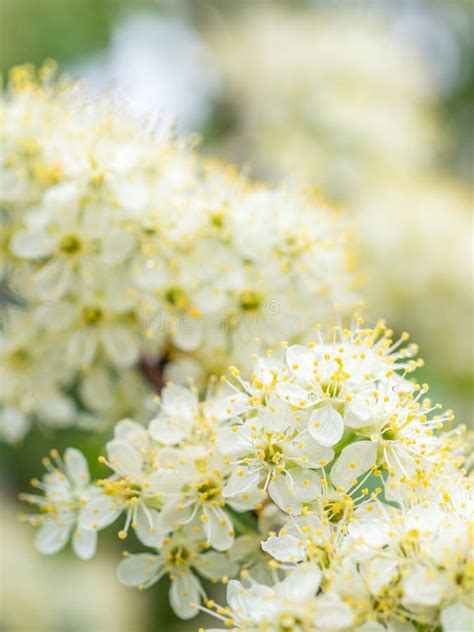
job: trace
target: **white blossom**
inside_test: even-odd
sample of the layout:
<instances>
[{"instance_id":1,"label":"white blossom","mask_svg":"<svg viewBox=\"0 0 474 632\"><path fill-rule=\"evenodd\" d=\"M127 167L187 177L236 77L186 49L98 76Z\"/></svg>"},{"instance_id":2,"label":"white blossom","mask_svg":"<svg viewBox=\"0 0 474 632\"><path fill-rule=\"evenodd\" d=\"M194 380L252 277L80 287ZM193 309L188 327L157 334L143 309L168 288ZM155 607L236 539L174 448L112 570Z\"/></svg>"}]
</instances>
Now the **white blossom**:
<instances>
[{"instance_id":1,"label":"white blossom","mask_svg":"<svg viewBox=\"0 0 474 632\"><path fill-rule=\"evenodd\" d=\"M32 480L33 487L43 491L44 496L29 494L22 494L22 499L38 507L41 513L23 517L32 524L39 527L35 540L36 547L41 553L49 555L56 553L64 547L72 535L72 544L74 551L79 558L86 560L91 558L95 554L97 543L97 532L82 525L82 513L93 495L94 486L90 483L90 476L87 462L83 454L74 448L68 448L65 452L63 460L55 450L51 451L52 461L46 457L43 462L48 471L42 481Z\"/></svg>"},{"instance_id":2,"label":"white blossom","mask_svg":"<svg viewBox=\"0 0 474 632\"><path fill-rule=\"evenodd\" d=\"M195 528L182 528L164 541L162 546L157 554L145 553L126 556L121 562L117 570L117 575L120 582L126 585L143 589L148 588L157 582L165 575L169 575L171 582L169 594L171 606L177 615L186 620L199 614L196 605L200 603L205 594L196 573L208 579L215 581L236 574L237 566L229 556L214 552L204 552L200 530Z\"/></svg>"}]
</instances>

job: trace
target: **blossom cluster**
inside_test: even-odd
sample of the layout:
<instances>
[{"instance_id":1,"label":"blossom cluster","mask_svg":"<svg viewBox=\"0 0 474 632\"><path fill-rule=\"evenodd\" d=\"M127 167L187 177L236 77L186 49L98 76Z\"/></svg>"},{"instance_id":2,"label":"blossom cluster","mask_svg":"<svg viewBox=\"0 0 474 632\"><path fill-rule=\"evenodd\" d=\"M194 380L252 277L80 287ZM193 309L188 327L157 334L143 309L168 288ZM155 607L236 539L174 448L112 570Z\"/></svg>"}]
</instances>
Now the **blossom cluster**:
<instances>
[{"instance_id":1,"label":"blossom cluster","mask_svg":"<svg viewBox=\"0 0 474 632\"><path fill-rule=\"evenodd\" d=\"M62 549L71 536L76 555L86 560L94 555L98 531L118 520L120 539L126 540L132 530L146 551L138 554L125 553L116 573L123 584L145 589L169 574L171 606L181 618L191 618L201 611L213 612L227 628L249 632L356 630L360 632L404 632L441 627L445 631L470 629L474 563L472 556L472 483L464 466L462 429L442 429L453 417L427 398L428 387L413 380L412 373L422 362L416 358L416 345L406 345L407 333L396 342L382 321L370 329L357 317L348 329L315 327L313 340L254 357L251 377L245 380L236 367L230 367L230 376L210 383L206 398L200 399L195 389L171 383L162 390L157 413L146 428L130 418L119 422L100 462L111 470L109 476L91 483L86 461L79 451L69 448L62 459L56 451L44 462L48 470L42 481L31 481L44 494L26 494L22 497L41 511L24 517L39 528L35 545L47 555ZM222 608L206 595L201 579L227 584L228 605Z\"/></svg>"},{"instance_id":2,"label":"blossom cluster","mask_svg":"<svg viewBox=\"0 0 474 632\"><path fill-rule=\"evenodd\" d=\"M129 414L145 420L153 391L138 367L155 369L168 361L168 376L176 381L222 372L229 363L244 365L257 334L267 346L276 345L281 338L303 341L309 329L307 310L319 320L331 319L336 305L353 306L352 279L344 226L335 212L300 186L268 188L248 182L233 169L196 155L190 140L180 139L153 122L136 120L117 109L106 97L90 102L80 86L65 79L56 80L49 65L36 72L27 65L13 70L2 100L0 137L2 142L2 273L4 284L25 303L22 310L8 306L1 343L3 393L0 420L1 435L14 441L22 437L33 420L60 426L76 423L88 427Z\"/></svg>"}]
</instances>

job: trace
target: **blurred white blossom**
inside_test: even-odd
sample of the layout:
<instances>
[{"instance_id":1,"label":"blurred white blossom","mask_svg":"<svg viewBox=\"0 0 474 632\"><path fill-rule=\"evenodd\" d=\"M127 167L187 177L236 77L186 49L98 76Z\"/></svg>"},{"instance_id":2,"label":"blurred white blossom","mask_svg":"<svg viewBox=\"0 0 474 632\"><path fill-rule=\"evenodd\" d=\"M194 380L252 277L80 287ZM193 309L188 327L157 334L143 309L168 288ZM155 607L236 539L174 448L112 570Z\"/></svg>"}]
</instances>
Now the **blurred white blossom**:
<instances>
[{"instance_id":1,"label":"blurred white blossom","mask_svg":"<svg viewBox=\"0 0 474 632\"><path fill-rule=\"evenodd\" d=\"M33 417L46 424L94 426L126 414L146 418L152 390L143 379L133 390L127 379L139 382L141 361L157 367L167 360L178 362L166 372L182 380L221 372L231 361L245 362L260 336L263 345L274 346L283 337L296 341L305 337L314 319L330 319L337 309L347 309L356 300L344 221L319 199L300 186L268 188L251 184L231 168L196 155L187 140L179 140L166 131L159 138L148 132L146 124L119 111L107 98L89 102L78 84L51 80L48 65L37 76L30 66L15 69L3 100L2 131L4 177L1 197L4 208L2 280L27 302L23 310L8 306L1 350L5 383L0 427L5 438L20 439Z\"/></svg>"},{"instance_id":2,"label":"blurred white blossom","mask_svg":"<svg viewBox=\"0 0 474 632\"><path fill-rule=\"evenodd\" d=\"M433 86L422 56L410 39L392 27L383 12L346 8L342 12L334 8L325 11L293 10L259 5L226 23L224 30L219 20L208 34L215 61L221 71L223 84L232 100L237 117L235 134L224 140L233 156L244 148L246 156L251 156L258 170L276 175L303 174L335 199L349 199L380 178L431 164L439 133L433 117L431 105Z\"/></svg>"}]
</instances>

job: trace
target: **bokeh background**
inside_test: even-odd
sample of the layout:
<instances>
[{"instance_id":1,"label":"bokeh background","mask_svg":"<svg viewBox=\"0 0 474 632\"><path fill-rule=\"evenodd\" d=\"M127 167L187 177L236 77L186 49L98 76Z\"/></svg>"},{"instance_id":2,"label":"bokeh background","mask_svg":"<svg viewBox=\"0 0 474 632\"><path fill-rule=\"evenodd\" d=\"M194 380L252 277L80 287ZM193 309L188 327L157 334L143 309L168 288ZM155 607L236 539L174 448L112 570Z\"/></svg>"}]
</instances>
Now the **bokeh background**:
<instances>
[{"instance_id":1,"label":"bokeh background","mask_svg":"<svg viewBox=\"0 0 474 632\"><path fill-rule=\"evenodd\" d=\"M354 255L369 316L385 318L398 331L409 330L427 364L420 379L431 383L433 397L456 410L458 423L472 424L472 227L474 14L470 0L411 0L340 2L249 0L179 0L144 2L137 0L1 0L1 73L18 64L56 59L61 70L82 79L92 95L106 90L137 114L175 120L180 132L200 135L202 151L238 164L252 179L304 179L346 215L354 241ZM103 533L99 556L85 565L66 551L52 559L43 558L32 549L33 531L16 521L20 506L15 497L41 469L40 458L52 447L78 446L95 462L106 437L67 429L56 433L32 432L19 447L0 446L1 545L0 622L1 631L76 632L138 632L197 629L205 621L178 622L168 608L165 582L142 595L119 585L113 576L121 547L112 533Z\"/></svg>"}]
</instances>

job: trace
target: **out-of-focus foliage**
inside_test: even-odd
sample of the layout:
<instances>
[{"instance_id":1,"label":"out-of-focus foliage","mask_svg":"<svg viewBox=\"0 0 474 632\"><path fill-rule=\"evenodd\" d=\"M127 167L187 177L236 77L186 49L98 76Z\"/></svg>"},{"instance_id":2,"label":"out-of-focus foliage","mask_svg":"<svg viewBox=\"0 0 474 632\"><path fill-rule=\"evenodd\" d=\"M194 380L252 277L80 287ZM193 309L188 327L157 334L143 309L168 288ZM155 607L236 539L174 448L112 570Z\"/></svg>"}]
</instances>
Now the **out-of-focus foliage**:
<instances>
[{"instance_id":1,"label":"out-of-focus foliage","mask_svg":"<svg viewBox=\"0 0 474 632\"><path fill-rule=\"evenodd\" d=\"M1 67L4 72L14 65L22 63L41 63L48 57L60 60L64 63L76 59L88 51L107 46L108 39L119 5L101 0L58 1L54 0L41 0L37 2L4 0L1 5L2 26Z\"/></svg>"}]
</instances>

